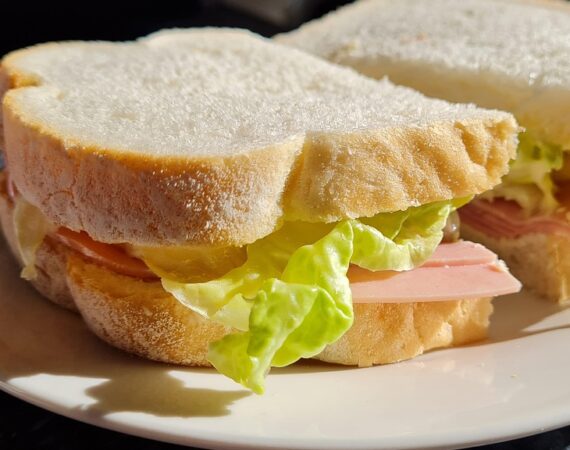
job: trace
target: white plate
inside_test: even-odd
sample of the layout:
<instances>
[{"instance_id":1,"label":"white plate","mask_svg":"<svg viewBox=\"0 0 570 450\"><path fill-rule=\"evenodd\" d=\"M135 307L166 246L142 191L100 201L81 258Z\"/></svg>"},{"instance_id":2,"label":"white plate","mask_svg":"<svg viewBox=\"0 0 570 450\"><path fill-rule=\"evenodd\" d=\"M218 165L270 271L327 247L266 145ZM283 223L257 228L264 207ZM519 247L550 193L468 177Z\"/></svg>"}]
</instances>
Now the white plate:
<instances>
[{"instance_id":1,"label":"white plate","mask_svg":"<svg viewBox=\"0 0 570 450\"><path fill-rule=\"evenodd\" d=\"M201 447L233 449L251 447L267 448L330 449L440 448L466 446L509 439L570 424L570 309L563 310L525 295L507 297L497 301L491 340L467 347L433 352L411 361L388 366L363 369L350 369L314 363L306 363L270 373L265 396L251 394L211 370L187 369L145 361L122 353L103 344L91 335L77 316L51 305L20 280L4 245L0 245L0 388L20 398L60 414L103 427L154 439Z\"/></svg>"}]
</instances>

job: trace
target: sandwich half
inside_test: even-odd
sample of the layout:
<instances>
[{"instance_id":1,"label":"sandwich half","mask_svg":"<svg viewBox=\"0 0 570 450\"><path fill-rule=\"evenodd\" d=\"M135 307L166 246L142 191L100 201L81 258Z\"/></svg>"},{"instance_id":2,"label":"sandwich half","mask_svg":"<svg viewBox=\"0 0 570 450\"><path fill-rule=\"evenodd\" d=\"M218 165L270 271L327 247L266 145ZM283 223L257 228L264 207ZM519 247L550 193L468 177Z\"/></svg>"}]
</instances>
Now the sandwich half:
<instances>
[{"instance_id":1,"label":"sandwich half","mask_svg":"<svg viewBox=\"0 0 570 450\"><path fill-rule=\"evenodd\" d=\"M211 366L258 393L270 368L310 357L343 364L364 366L407 359L433 348L470 342L486 336L492 297L516 291L521 287L495 255L481 246L456 239L455 208L499 183L515 153L518 127L511 114L428 99L411 90L372 80L304 53L236 29L169 30L130 43L74 42L41 45L8 54L2 61L4 158L6 166L0 185L0 213L4 235L23 267L22 275L54 302L78 311L96 335L118 348L156 360L188 365Z\"/></svg>"},{"instance_id":2,"label":"sandwich half","mask_svg":"<svg viewBox=\"0 0 570 450\"><path fill-rule=\"evenodd\" d=\"M570 5L562 1L522 0L403 0L398 2L385 0L362 0L278 38L283 43L298 47L340 64L350 66L372 78L388 77L395 83L414 88L429 96L456 102L473 102L480 106L511 111L525 130L521 133L517 159L500 186L460 210L463 236L480 242L497 252L522 282L543 296L555 301L566 302L570 301L570 154L570 69Z\"/></svg>"}]
</instances>

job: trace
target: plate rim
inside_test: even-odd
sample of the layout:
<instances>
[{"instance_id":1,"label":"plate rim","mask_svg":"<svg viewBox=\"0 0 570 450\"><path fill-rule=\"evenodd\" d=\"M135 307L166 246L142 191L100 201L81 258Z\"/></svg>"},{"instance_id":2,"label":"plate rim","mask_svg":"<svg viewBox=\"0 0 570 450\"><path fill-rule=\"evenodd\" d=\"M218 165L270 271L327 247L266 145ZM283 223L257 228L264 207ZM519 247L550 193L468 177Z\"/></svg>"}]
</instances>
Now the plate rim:
<instances>
[{"instance_id":1,"label":"plate rim","mask_svg":"<svg viewBox=\"0 0 570 450\"><path fill-rule=\"evenodd\" d=\"M518 416L511 416L508 423L510 431L504 433L505 422L491 428L486 428L485 437L471 435L466 438L465 434L439 433L432 435L414 436L414 442L406 443L394 438L381 442L374 440L355 441L354 439L304 439L290 441L280 438L274 438L270 441L262 437L220 433L220 438L212 437L212 433L208 431L203 434L193 428L190 434L172 433L146 428L140 424L127 423L113 419L110 415L81 414L85 410L68 408L29 392L0 378L0 390L18 399L58 415L93 426L129 435L166 443L210 449L231 450L253 449L292 450L309 450L322 449L339 450L343 449L362 450L378 450L399 449L404 450L421 449L425 450L434 449L442 450L468 448L514 440L557 429L570 425L570 407L557 413L558 420L548 420L543 413L539 414L536 410L522 422L514 419ZM515 427L514 425L529 422L533 425ZM419 440L425 441L427 445L416 445Z\"/></svg>"}]
</instances>

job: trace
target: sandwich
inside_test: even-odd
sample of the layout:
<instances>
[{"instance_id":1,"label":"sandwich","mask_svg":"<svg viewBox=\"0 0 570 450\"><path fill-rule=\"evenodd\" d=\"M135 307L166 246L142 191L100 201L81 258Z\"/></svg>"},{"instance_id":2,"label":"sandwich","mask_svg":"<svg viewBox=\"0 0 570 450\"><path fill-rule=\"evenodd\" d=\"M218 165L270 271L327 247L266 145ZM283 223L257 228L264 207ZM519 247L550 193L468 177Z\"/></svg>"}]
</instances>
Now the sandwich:
<instances>
[{"instance_id":1,"label":"sandwich","mask_svg":"<svg viewBox=\"0 0 570 450\"><path fill-rule=\"evenodd\" d=\"M519 0L405 0L401 1L363 0L343 8L276 39L284 43L300 48L339 64L349 66L372 78L387 77L397 84L414 88L428 96L455 102L471 102L483 107L511 111L524 129L519 136L518 156L500 185L461 209L462 236L479 242L498 253L520 280L543 297L562 303L570 302L570 155L570 67L567 62L570 51L570 5L563 1Z\"/></svg>"},{"instance_id":2,"label":"sandwich","mask_svg":"<svg viewBox=\"0 0 570 450\"><path fill-rule=\"evenodd\" d=\"M269 367L289 365L303 357L362 367L407 359L434 348L471 342L486 337L493 296L517 291L520 286L496 255L479 245L457 239L456 208L499 183L516 151L518 126L511 114L428 99L415 91L372 79L245 31L221 29L168 30L128 43L74 42L44 44L11 53L1 62L4 171L1 178L0 215L4 234L26 277L47 297L65 307L77 310L93 332L111 345L153 360L196 366L210 366L256 392L262 392Z\"/></svg>"}]
</instances>

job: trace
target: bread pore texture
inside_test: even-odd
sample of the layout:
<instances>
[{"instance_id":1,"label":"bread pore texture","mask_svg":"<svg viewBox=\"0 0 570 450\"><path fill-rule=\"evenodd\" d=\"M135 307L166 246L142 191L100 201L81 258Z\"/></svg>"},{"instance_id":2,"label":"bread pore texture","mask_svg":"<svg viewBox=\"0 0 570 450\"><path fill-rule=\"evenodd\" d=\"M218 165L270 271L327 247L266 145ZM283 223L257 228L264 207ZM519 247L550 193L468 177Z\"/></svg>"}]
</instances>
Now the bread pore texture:
<instances>
[{"instance_id":1,"label":"bread pore texture","mask_svg":"<svg viewBox=\"0 0 570 450\"><path fill-rule=\"evenodd\" d=\"M52 223L85 232L99 242L150 245L245 245L273 232L285 220L328 222L399 210L426 203L481 193L497 184L515 153L517 125L510 114L425 98L414 91L367 78L304 53L240 30L199 29L166 31L129 43L75 42L45 44L8 54L2 61L4 151L12 180L23 197L42 211Z\"/></svg>"},{"instance_id":2,"label":"bread pore texture","mask_svg":"<svg viewBox=\"0 0 570 450\"><path fill-rule=\"evenodd\" d=\"M276 37L279 42L297 47L337 63L351 67L368 76L375 78L387 77L397 84L411 87L429 96L457 102L472 102L482 107L495 108L512 112L520 123L543 140L570 148L570 65L567 58L570 53L570 6L566 1L532 0L399 0L361 0L317 20L304 25L298 30Z\"/></svg>"}]
</instances>

